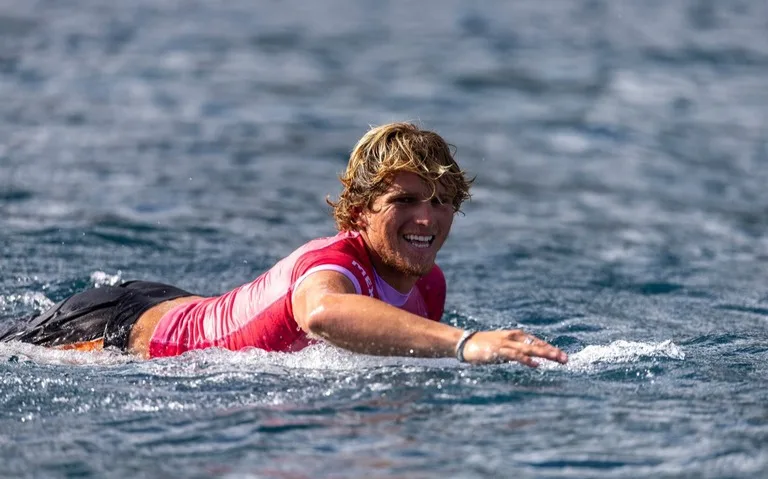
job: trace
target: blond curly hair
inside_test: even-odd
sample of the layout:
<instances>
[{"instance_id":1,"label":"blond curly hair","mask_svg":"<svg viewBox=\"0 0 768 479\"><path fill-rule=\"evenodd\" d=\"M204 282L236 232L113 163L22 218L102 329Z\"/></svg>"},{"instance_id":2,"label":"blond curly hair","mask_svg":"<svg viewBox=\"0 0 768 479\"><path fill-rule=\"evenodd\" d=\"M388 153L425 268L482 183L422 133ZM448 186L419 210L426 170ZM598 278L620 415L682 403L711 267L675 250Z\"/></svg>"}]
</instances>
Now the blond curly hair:
<instances>
[{"instance_id":1,"label":"blond curly hair","mask_svg":"<svg viewBox=\"0 0 768 479\"><path fill-rule=\"evenodd\" d=\"M339 176L343 189L337 202L325 199L332 208L337 229L341 231L353 231L360 230L356 220L362 210L371 207L375 199L386 191L393 176L401 172L409 172L418 175L431 187L433 197L436 193L438 184L443 186L446 196L450 199L455 212L459 212L461 204L470 197L469 189L474 180L467 177L466 172L460 169L453 156L450 145L439 135L431 131L424 130L411 123L399 122L375 127L368 131L359 141L352 152L345 172Z\"/></svg>"}]
</instances>

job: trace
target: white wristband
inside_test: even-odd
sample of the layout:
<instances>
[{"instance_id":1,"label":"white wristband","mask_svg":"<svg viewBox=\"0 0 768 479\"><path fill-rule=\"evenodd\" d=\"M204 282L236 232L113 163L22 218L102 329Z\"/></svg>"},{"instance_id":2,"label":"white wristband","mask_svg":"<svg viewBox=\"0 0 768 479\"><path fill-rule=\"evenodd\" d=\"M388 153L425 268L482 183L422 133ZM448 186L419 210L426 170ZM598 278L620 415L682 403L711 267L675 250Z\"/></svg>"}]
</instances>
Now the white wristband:
<instances>
[{"instance_id":1,"label":"white wristband","mask_svg":"<svg viewBox=\"0 0 768 479\"><path fill-rule=\"evenodd\" d=\"M457 343L455 351L456 351L456 357L459 362L465 362L464 353L464 349L467 342L473 335L477 333L477 330L468 329L470 330L465 330L461 337Z\"/></svg>"}]
</instances>

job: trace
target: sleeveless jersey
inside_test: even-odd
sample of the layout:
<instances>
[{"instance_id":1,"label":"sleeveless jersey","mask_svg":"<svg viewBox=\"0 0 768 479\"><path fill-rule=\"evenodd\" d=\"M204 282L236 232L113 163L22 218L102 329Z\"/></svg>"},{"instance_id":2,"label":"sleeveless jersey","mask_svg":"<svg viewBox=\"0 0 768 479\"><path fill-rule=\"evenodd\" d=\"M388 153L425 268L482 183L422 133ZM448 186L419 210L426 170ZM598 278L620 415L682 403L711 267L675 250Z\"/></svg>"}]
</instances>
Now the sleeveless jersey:
<instances>
[{"instance_id":1,"label":"sleeveless jersey","mask_svg":"<svg viewBox=\"0 0 768 479\"><path fill-rule=\"evenodd\" d=\"M150 357L176 356L188 350L215 347L237 350L248 347L254 347L269 351L298 351L312 342L294 320L291 301L293 290L308 276L316 271L331 270L344 274L353 284L357 293L379 299L404 310L438 322L443 314L446 291L445 279L439 267L435 265L429 273L420 279L408 294L402 294L383 281L375 272L362 237L358 232L342 232L333 237L312 240L296 250L253 281L217 297L204 298L177 306L166 313L159 322L150 341Z\"/></svg>"}]
</instances>

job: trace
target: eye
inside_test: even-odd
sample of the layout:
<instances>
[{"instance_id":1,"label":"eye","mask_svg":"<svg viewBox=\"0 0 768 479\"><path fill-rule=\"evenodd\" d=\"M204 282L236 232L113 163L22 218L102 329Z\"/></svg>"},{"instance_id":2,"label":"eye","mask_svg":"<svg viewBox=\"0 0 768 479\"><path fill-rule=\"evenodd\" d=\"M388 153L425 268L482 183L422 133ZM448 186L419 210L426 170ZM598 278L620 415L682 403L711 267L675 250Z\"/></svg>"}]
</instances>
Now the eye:
<instances>
[{"instance_id":1,"label":"eye","mask_svg":"<svg viewBox=\"0 0 768 479\"><path fill-rule=\"evenodd\" d=\"M431 200L432 205L437 207L450 206L452 207L452 202L449 198L443 197L433 197Z\"/></svg>"},{"instance_id":2,"label":"eye","mask_svg":"<svg viewBox=\"0 0 768 479\"><path fill-rule=\"evenodd\" d=\"M406 195L407 196L399 196L395 197L393 201L394 203L403 204L412 204L416 202L416 198L415 197Z\"/></svg>"}]
</instances>

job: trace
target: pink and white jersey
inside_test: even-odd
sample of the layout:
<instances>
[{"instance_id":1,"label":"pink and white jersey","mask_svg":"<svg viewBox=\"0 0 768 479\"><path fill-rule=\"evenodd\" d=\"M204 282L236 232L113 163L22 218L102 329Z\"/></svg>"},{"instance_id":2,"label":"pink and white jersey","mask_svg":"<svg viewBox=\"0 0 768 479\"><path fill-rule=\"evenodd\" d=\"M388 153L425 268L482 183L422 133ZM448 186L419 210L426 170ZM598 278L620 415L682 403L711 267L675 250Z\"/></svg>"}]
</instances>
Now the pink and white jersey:
<instances>
[{"instance_id":1,"label":"pink and white jersey","mask_svg":"<svg viewBox=\"0 0 768 479\"><path fill-rule=\"evenodd\" d=\"M420 279L408 294L400 293L385 282L376 274L361 236L355 232L342 232L333 237L312 240L295 251L253 281L218 297L204 298L177 306L166 313L161 319L150 341L150 357L176 356L188 350L218 347L236 350L252 346L268 351L298 351L312 342L294 320L291 301L292 293L304 278L317 271L332 270L344 274L354 285L357 293L379 299L399 308L432 320L440 321L443 313L446 291L445 278L437 265L425 276Z\"/></svg>"}]
</instances>

